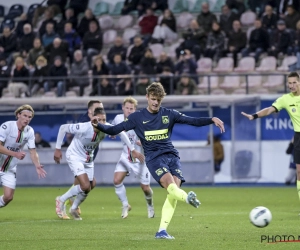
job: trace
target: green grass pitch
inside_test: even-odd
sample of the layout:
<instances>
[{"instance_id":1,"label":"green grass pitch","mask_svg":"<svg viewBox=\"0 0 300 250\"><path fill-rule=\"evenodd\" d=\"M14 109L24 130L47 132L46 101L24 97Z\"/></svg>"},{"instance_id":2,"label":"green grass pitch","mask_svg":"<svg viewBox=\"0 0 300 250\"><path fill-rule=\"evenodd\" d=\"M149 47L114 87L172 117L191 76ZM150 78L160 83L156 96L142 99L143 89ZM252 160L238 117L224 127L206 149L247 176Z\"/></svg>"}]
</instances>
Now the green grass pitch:
<instances>
[{"instance_id":1,"label":"green grass pitch","mask_svg":"<svg viewBox=\"0 0 300 250\"><path fill-rule=\"evenodd\" d=\"M174 236L176 240L155 240L154 235L159 226L162 205L166 196L166 191L158 187L153 188L156 216L153 220L147 218L146 204L141 190L137 187L127 187L127 195L132 208L127 219L121 219L121 204L115 195L113 188L103 187L96 187L81 207L83 221L64 221L57 218L55 212L55 197L66 191L68 187L60 188L56 187L48 188L39 187L31 188L23 188L17 187L14 199L10 205L0 210L0 249L11 250L22 249L39 250L44 249L71 250L92 249L116 250L123 249L131 250L136 249L170 250L223 249L233 250L238 249L300 249L300 242L270 244L261 242L261 235L300 235L300 220L298 215L300 206L295 187L288 188L282 187L183 187L185 191L194 190L202 203L198 210L187 204L179 202L172 221L168 229L169 233ZM272 211L273 219L270 225L265 228L257 228L250 224L248 216L251 209L259 205L268 207Z\"/></svg>"}]
</instances>

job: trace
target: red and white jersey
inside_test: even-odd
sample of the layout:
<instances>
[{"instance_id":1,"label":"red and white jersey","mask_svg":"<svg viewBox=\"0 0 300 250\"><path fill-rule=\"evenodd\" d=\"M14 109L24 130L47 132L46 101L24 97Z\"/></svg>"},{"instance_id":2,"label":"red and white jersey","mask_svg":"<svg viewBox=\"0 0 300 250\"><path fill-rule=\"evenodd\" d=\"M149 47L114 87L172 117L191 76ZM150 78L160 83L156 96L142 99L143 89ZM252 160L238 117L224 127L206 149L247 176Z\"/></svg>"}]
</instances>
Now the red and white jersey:
<instances>
[{"instance_id":1,"label":"red and white jersey","mask_svg":"<svg viewBox=\"0 0 300 250\"><path fill-rule=\"evenodd\" d=\"M105 137L105 133L104 133L100 131L98 133L94 132L93 126L92 126L91 122L84 122L86 123L68 124L66 126L65 132L74 134L74 137L66 152L66 156L71 156L69 157L75 156L77 160L78 159L81 160L86 163L89 163L93 161L94 151L99 144Z\"/></svg>"},{"instance_id":2,"label":"red and white jersey","mask_svg":"<svg viewBox=\"0 0 300 250\"><path fill-rule=\"evenodd\" d=\"M136 134L134 130L128 130L130 131L125 131L131 143L138 152L143 153L142 147L136 144L136 140L137 142L139 139ZM124 114L120 114L116 116L112 122L112 125L116 125L124 121ZM130 159L130 151L126 144L123 141L123 149L122 153L125 154L127 154Z\"/></svg>"},{"instance_id":3,"label":"red and white jersey","mask_svg":"<svg viewBox=\"0 0 300 250\"><path fill-rule=\"evenodd\" d=\"M21 151L27 143L27 147L31 149L35 148L35 141L34 132L33 128L28 125L25 127L23 131L19 130L17 126L17 121L9 121L2 124L0 128L0 141L3 142L3 146L9 150L17 152ZM12 171L16 171L16 168L19 161L17 158L3 154L0 154L0 172Z\"/></svg>"}]
</instances>

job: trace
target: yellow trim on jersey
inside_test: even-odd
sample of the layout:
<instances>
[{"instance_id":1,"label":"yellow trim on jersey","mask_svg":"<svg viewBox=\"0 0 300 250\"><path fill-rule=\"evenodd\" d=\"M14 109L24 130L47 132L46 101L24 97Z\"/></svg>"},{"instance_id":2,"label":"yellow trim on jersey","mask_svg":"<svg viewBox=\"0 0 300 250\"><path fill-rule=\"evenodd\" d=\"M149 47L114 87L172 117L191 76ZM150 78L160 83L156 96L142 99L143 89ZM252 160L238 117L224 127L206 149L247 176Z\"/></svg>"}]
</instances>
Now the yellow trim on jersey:
<instances>
[{"instance_id":1,"label":"yellow trim on jersey","mask_svg":"<svg viewBox=\"0 0 300 250\"><path fill-rule=\"evenodd\" d=\"M168 129L164 129L160 130L146 131L144 132L145 136L158 135L164 134L168 133Z\"/></svg>"}]
</instances>

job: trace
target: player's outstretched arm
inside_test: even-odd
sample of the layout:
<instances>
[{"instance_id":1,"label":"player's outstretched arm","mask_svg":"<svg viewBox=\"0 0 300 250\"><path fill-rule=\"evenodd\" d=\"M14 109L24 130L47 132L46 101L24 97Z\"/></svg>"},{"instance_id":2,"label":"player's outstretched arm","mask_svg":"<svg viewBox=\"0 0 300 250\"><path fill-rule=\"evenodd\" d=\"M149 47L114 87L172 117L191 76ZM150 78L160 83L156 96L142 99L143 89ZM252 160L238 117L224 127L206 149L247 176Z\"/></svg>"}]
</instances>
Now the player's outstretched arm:
<instances>
[{"instance_id":1,"label":"player's outstretched arm","mask_svg":"<svg viewBox=\"0 0 300 250\"><path fill-rule=\"evenodd\" d=\"M213 117L212 120L216 126L220 128L221 133L224 133L225 131L224 125L223 121L216 117Z\"/></svg>"},{"instance_id":2,"label":"player's outstretched arm","mask_svg":"<svg viewBox=\"0 0 300 250\"><path fill-rule=\"evenodd\" d=\"M265 108L259 111L254 114L248 114L244 112L242 112L240 113L249 119L249 120L253 120L255 119L264 117L269 115L277 111L276 110L273 106L269 106L271 107Z\"/></svg>"},{"instance_id":3,"label":"player's outstretched arm","mask_svg":"<svg viewBox=\"0 0 300 250\"><path fill-rule=\"evenodd\" d=\"M128 126L125 127L125 123L128 123L126 122L122 122L114 126L102 124L103 123L98 123L98 117L93 117L91 121L92 125L99 130L109 135L116 135L120 133L125 130L127 131L133 128L128 128Z\"/></svg>"},{"instance_id":4,"label":"player's outstretched arm","mask_svg":"<svg viewBox=\"0 0 300 250\"><path fill-rule=\"evenodd\" d=\"M36 168L36 169L39 179L41 178L45 178L47 173L46 172L43 168L43 165L40 164L39 158L35 148L33 149L29 149L30 153L30 156L32 161Z\"/></svg>"}]
</instances>

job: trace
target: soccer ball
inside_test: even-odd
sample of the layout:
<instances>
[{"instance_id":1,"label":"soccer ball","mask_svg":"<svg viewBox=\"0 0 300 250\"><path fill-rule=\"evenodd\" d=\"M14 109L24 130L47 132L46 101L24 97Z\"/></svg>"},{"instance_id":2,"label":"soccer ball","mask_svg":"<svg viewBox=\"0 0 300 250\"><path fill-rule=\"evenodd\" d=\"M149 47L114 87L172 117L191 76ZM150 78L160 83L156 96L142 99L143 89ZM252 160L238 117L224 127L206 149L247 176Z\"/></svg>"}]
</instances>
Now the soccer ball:
<instances>
[{"instance_id":1,"label":"soccer ball","mask_svg":"<svg viewBox=\"0 0 300 250\"><path fill-rule=\"evenodd\" d=\"M272 219L272 215L269 209L265 207L261 206L258 206L251 210L249 217L251 222L254 226L262 228L262 227L266 227L271 221Z\"/></svg>"}]
</instances>

